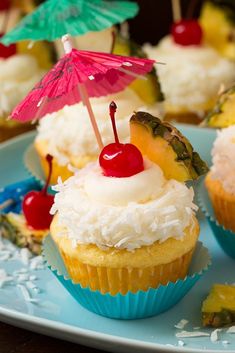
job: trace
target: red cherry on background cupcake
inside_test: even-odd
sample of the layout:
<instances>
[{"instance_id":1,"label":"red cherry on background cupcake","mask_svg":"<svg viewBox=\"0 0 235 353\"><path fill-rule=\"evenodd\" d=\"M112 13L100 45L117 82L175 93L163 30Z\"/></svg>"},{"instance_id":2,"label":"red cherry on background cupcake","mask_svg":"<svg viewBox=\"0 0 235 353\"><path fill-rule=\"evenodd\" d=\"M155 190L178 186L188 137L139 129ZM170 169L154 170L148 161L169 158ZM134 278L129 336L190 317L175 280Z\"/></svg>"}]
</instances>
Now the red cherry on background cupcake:
<instances>
[{"instance_id":1,"label":"red cherry on background cupcake","mask_svg":"<svg viewBox=\"0 0 235 353\"><path fill-rule=\"evenodd\" d=\"M171 29L171 33L173 37L174 42L183 46L196 45L200 45L201 43L203 34L202 29L200 25L197 20L191 20L183 19L173 24Z\"/></svg>"},{"instance_id":2,"label":"red cherry on background cupcake","mask_svg":"<svg viewBox=\"0 0 235 353\"><path fill-rule=\"evenodd\" d=\"M0 11L6 11L10 9L11 4L10 0L1 0L0 3Z\"/></svg>"},{"instance_id":3,"label":"red cherry on background cupcake","mask_svg":"<svg viewBox=\"0 0 235 353\"><path fill-rule=\"evenodd\" d=\"M128 177L136 174L144 170L143 158L141 153L137 147L130 143L124 144L120 143L118 137L115 121L115 114L117 107L115 102L111 102L109 109L110 109L110 115L115 138L115 143L112 143L104 147L100 154L99 159L99 163L102 169L105 176L114 177Z\"/></svg>"},{"instance_id":4,"label":"red cherry on background cupcake","mask_svg":"<svg viewBox=\"0 0 235 353\"><path fill-rule=\"evenodd\" d=\"M1 43L0 44L0 58L2 58L6 59L16 54L17 50L16 49L16 44L12 44L8 46L6 46ZM2 33L0 33L0 38L3 37L4 34Z\"/></svg>"},{"instance_id":5,"label":"red cherry on background cupcake","mask_svg":"<svg viewBox=\"0 0 235 353\"><path fill-rule=\"evenodd\" d=\"M23 212L27 222L29 226L36 230L40 230L49 229L53 216L49 213L52 206L54 202L54 196L47 193L52 171L52 162L53 158L49 153L46 157L49 167L49 171L46 183L44 187L41 191L31 191L25 195L22 205Z\"/></svg>"}]
</instances>

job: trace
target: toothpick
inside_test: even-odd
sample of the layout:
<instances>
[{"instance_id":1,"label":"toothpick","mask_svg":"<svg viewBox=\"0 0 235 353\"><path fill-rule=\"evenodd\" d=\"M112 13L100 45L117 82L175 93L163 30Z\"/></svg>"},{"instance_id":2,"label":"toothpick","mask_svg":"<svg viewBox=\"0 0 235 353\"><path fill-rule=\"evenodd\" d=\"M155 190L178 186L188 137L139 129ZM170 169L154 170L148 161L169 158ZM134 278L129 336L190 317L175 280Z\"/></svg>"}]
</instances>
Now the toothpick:
<instances>
[{"instance_id":1,"label":"toothpick","mask_svg":"<svg viewBox=\"0 0 235 353\"><path fill-rule=\"evenodd\" d=\"M172 4L172 9L174 22L176 22L180 21L182 17L181 13L181 9L180 0L171 0Z\"/></svg>"}]
</instances>

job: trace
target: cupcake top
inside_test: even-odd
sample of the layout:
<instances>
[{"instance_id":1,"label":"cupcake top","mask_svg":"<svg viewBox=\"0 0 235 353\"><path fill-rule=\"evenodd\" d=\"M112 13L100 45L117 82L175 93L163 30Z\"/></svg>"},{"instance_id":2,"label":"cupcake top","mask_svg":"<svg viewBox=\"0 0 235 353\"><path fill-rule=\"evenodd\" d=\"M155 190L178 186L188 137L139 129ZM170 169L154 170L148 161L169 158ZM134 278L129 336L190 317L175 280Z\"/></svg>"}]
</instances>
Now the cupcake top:
<instances>
[{"instance_id":1,"label":"cupcake top","mask_svg":"<svg viewBox=\"0 0 235 353\"><path fill-rule=\"evenodd\" d=\"M11 111L19 102L33 87L41 78L44 73L44 71L40 69L35 58L30 55L17 54L6 59L0 59L0 115L7 114L11 112Z\"/></svg>"},{"instance_id":2,"label":"cupcake top","mask_svg":"<svg viewBox=\"0 0 235 353\"><path fill-rule=\"evenodd\" d=\"M235 161L234 157L235 153L235 125L226 128L221 130L217 132L217 137L214 143L212 151L212 160L213 164L211 168L211 174L212 178L217 179L222 183L224 189L229 193L235 194Z\"/></svg>"},{"instance_id":3,"label":"cupcake top","mask_svg":"<svg viewBox=\"0 0 235 353\"><path fill-rule=\"evenodd\" d=\"M173 41L171 36L166 36L160 42L158 46L152 47L149 45L145 45L145 49L149 57L167 63L164 66L158 65L158 72L161 85L166 101L166 107L167 111L176 112L174 113L191 111L201 115L210 108L214 98L217 94L221 84L228 88L235 79L235 63L223 58L220 54L212 48L206 45L198 45L182 46L177 44Z\"/></svg>"},{"instance_id":4,"label":"cupcake top","mask_svg":"<svg viewBox=\"0 0 235 353\"><path fill-rule=\"evenodd\" d=\"M81 103L71 106L66 106L61 110L52 114L48 114L39 122L38 131L36 142L43 141L47 143L47 151L54 156L60 165L65 165L70 161L70 156L98 156L99 150L94 138L94 135L87 110ZM103 141L105 145L111 142L113 138L111 122L109 120L108 103L115 99L118 103L119 108L116 117L120 140L123 142L129 141L129 116L136 110L142 109L145 103L129 88L117 94L108 96L101 98L91 98L91 103ZM158 104L150 109L158 110Z\"/></svg>"},{"instance_id":5,"label":"cupcake top","mask_svg":"<svg viewBox=\"0 0 235 353\"><path fill-rule=\"evenodd\" d=\"M143 172L128 177L120 178L104 176L100 166L96 163L90 164L63 183L59 182L54 188L57 192L51 212L58 214L58 222L65 227L67 236L71 239L73 245L82 244L94 244L103 249L111 247L122 249L133 250L145 245L150 245L157 241L163 242L172 236L177 239L183 239L185 228L190 225L194 212L197 208L193 203L194 192L192 188L187 188L184 184L172 179L166 180L160 167L145 159Z\"/></svg>"}]
</instances>

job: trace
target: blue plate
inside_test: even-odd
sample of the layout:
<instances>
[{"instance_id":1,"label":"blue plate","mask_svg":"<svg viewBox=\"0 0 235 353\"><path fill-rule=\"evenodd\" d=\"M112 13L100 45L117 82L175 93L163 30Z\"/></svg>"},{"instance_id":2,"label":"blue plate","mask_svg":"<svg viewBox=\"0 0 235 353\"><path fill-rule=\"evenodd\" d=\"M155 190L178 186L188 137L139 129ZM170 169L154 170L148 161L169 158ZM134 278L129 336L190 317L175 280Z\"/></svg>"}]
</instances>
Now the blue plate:
<instances>
[{"instance_id":1,"label":"blue plate","mask_svg":"<svg viewBox=\"0 0 235 353\"><path fill-rule=\"evenodd\" d=\"M27 302L23 299L19 289L9 285L0 289L0 320L31 330L75 342L94 347L98 349L119 352L195 352L205 352L209 353L224 352L235 352L235 336L221 332L221 341L213 343L209 337L188 338L180 339L185 342L185 347L178 347L178 338L174 335L179 331L174 326L183 318L189 320L186 330L193 331L194 327L201 326L200 315L201 303L214 283L234 283L234 261L224 254L215 240L209 227L203 216L199 214L201 229L200 238L209 249L212 256L213 263L209 270L181 302L168 311L158 316L140 320L127 321L108 319L92 313L82 307L72 298L48 269L35 271L38 278L37 283L42 290L36 297L41 301L37 304ZM0 187L29 177L22 163L22 157L25 150L33 140L34 135L30 133L0 145ZM187 136L204 159L210 161L210 150L216 131L182 126L181 131ZM21 265L15 260L10 261L0 261L0 268L5 270L10 274ZM231 343L226 346L222 345L222 340L227 340ZM199 330L211 334L211 329L201 329Z\"/></svg>"}]
</instances>

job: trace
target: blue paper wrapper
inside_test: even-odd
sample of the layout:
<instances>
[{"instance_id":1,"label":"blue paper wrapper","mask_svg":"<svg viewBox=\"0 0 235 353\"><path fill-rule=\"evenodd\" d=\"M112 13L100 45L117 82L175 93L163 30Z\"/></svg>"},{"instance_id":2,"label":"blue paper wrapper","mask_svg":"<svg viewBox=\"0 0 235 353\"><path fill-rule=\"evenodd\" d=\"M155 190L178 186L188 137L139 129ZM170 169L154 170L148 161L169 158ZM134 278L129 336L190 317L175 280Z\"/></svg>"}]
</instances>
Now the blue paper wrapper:
<instances>
[{"instance_id":1,"label":"blue paper wrapper","mask_svg":"<svg viewBox=\"0 0 235 353\"><path fill-rule=\"evenodd\" d=\"M22 210L22 200L25 195L30 191L34 190L37 191L41 190L41 184L33 177L32 177L22 181L8 185L0 190L0 205L4 205L4 203L10 201L9 206L5 207L1 209L1 213L10 213L8 212L20 213Z\"/></svg>"},{"instance_id":2,"label":"blue paper wrapper","mask_svg":"<svg viewBox=\"0 0 235 353\"><path fill-rule=\"evenodd\" d=\"M151 288L147 291L139 291L135 293L128 292L126 295L118 294L114 296L108 293L102 294L98 291L93 291L88 288L83 288L78 284L74 284L70 278L64 264L56 245L50 235L45 238L43 246L43 254L49 268L62 284L75 299L80 304L87 309L95 313L109 318L122 319L139 319L157 315L169 309L181 300L190 290L208 268L210 264L210 257L207 248L204 247L201 242L198 242L193 257L188 276L181 280L181 279L174 283L170 282L166 285L160 285L157 289Z\"/></svg>"},{"instance_id":3,"label":"blue paper wrapper","mask_svg":"<svg viewBox=\"0 0 235 353\"><path fill-rule=\"evenodd\" d=\"M197 187L197 203L206 217L214 235L217 241L226 254L235 259L235 233L229 230L224 228L224 226L220 225L216 219L212 205L206 188L203 179Z\"/></svg>"}]
</instances>

